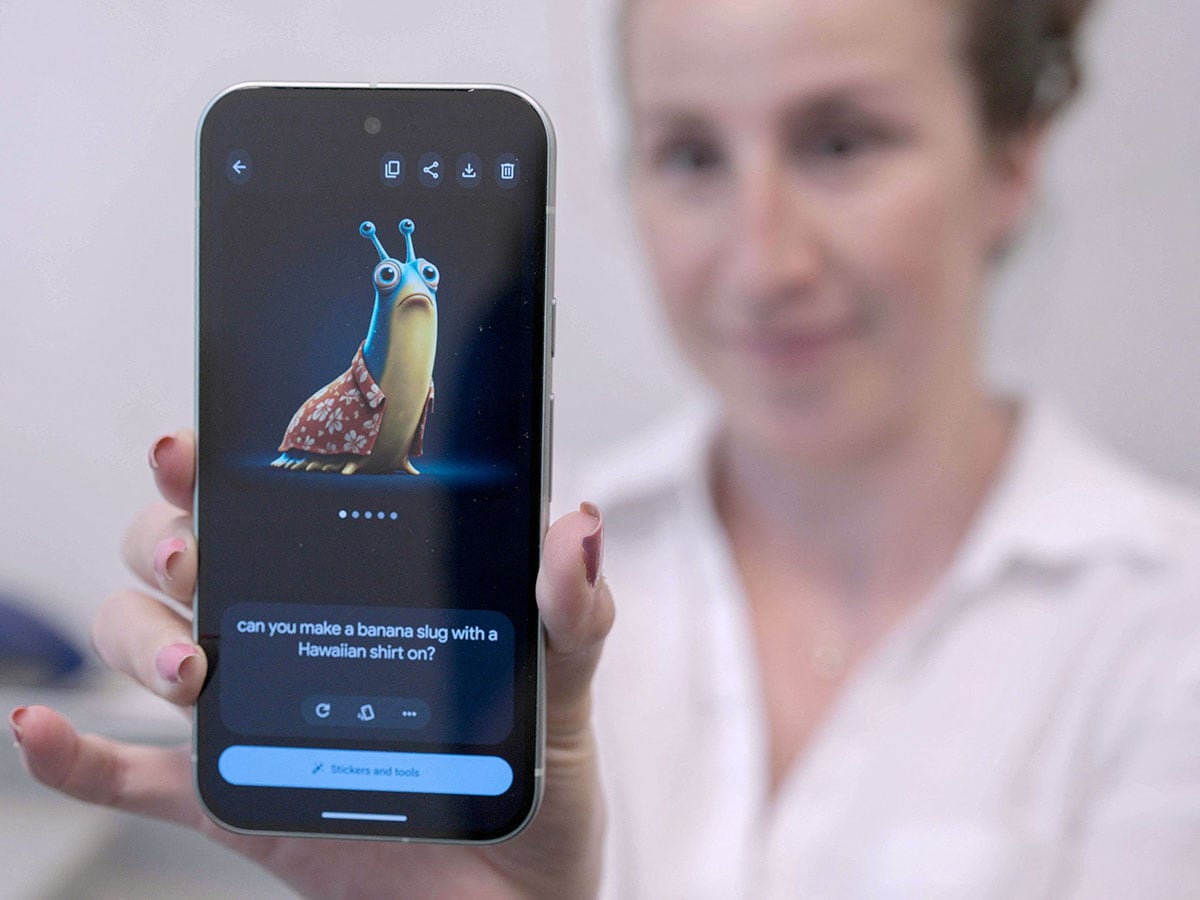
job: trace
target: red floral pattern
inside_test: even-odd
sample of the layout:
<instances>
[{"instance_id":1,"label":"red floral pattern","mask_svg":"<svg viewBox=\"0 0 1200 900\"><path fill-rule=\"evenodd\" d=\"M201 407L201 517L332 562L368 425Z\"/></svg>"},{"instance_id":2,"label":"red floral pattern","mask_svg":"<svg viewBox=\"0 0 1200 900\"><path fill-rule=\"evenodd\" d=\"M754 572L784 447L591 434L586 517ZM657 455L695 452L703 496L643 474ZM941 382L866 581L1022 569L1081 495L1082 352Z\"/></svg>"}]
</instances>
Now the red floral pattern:
<instances>
[{"instance_id":1,"label":"red floral pattern","mask_svg":"<svg viewBox=\"0 0 1200 900\"><path fill-rule=\"evenodd\" d=\"M349 369L338 378L311 396L294 415L279 447L280 451L296 450L317 455L369 455L375 444L383 414L386 398L366 367L363 355L363 345L360 344Z\"/></svg>"}]
</instances>

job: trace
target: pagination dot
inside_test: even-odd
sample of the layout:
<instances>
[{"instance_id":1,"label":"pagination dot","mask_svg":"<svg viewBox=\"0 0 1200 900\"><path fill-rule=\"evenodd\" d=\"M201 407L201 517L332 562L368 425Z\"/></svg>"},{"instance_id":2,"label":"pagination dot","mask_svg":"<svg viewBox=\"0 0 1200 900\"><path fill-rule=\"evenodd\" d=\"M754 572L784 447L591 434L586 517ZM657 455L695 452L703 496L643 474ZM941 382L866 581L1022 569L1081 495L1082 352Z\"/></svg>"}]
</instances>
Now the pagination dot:
<instances>
[{"instance_id":1,"label":"pagination dot","mask_svg":"<svg viewBox=\"0 0 1200 900\"><path fill-rule=\"evenodd\" d=\"M377 519L381 521L389 519L396 522L399 518L399 511L369 510L355 510L339 509L337 514L340 519L362 519L373 520Z\"/></svg>"}]
</instances>

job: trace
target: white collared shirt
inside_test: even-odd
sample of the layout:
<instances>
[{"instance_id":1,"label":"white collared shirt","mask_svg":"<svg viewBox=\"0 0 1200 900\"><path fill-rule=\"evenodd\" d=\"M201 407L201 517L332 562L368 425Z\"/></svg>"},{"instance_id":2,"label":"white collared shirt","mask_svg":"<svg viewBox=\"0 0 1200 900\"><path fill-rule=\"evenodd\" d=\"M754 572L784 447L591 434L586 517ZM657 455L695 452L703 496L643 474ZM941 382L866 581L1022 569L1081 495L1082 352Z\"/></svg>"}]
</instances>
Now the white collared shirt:
<instances>
[{"instance_id":1,"label":"white collared shirt","mask_svg":"<svg viewBox=\"0 0 1200 900\"><path fill-rule=\"evenodd\" d=\"M1035 404L1027 412L1005 470L940 586L859 668L773 798L767 796L769 749L752 632L737 573L703 478L713 419L701 413L672 423L579 482L578 494L601 503L606 515L605 573L617 602L617 617L596 681L596 718L609 811L605 894L615 898L1083 898L1200 897L1200 506L1105 455L1049 408Z\"/></svg>"}]
</instances>

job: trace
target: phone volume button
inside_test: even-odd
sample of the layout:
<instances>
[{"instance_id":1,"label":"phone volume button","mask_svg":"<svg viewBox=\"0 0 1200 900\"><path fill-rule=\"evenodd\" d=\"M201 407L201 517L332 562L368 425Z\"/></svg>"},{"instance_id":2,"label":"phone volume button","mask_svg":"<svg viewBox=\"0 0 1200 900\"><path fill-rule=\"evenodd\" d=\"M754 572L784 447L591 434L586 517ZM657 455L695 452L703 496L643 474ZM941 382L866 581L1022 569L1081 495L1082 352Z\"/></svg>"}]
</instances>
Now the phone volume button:
<instances>
[{"instance_id":1,"label":"phone volume button","mask_svg":"<svg viewBox=\"0 0 1200 900\"><path fill-rule=\"evenodd\" d=\"M550 322L551 336L550 345L552 359L555 355L556 347L557 317L557 300L555 296L551 302L551 311Z\"/></svg>"},{"instance_id":2,"label":"phone volume button","mask_svg":"<svg viewBox=\"0 0 1200 900\"><path fill-rule=\"evenodd\" d=\"M553 481L553 454L554 432L554 408L555 398L552 392L549 399L549 411L547 429L547 476L546 487L547 503L552 499Z\"/></svg>"}]
</instances>

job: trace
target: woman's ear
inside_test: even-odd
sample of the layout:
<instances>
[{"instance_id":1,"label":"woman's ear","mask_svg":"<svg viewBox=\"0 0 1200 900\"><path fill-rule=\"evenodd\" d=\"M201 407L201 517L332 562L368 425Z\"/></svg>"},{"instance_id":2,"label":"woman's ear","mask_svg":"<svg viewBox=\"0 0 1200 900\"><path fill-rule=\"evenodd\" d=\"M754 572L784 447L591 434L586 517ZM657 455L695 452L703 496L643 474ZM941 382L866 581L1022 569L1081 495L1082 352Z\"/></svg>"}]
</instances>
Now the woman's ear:
<instances>
[{"instance_id":1,"label":"woman's ear","mask_svg":"<svg viewBox=\"0 0 1200 900\"><path fill-rule=\"evenodd\" d=\"M996 139L991 149L992 158L991 162L993 201L989 206L993 211L990 224L990 242L996 253L1001 254L1011 245L1023 227L1036 197L1042 158L1048 129L1045 122L1038 122L1006 136Z\"/></svg>"}]
</instances>

